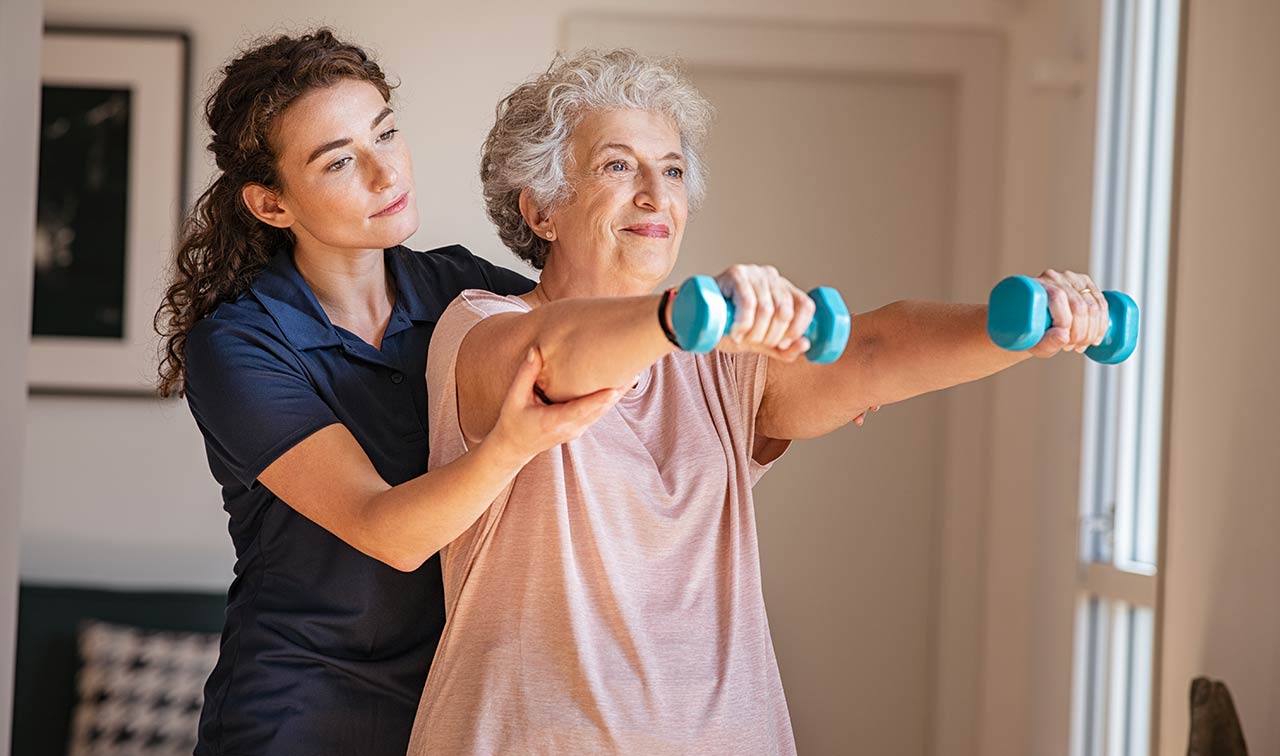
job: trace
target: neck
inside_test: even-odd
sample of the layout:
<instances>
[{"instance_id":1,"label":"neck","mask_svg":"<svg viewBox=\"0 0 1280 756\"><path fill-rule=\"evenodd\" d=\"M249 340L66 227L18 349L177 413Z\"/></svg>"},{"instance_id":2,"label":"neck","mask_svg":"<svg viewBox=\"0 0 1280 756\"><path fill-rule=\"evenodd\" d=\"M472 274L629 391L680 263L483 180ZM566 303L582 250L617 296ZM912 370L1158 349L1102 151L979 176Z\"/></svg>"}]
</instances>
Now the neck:
<instances>
[{"instance_id":1,"label":"neck","mask_svg":"<svg viewBox=\"0 0 1280 756\"><path fill-rule=\"evenodd\" d=\"M294 250L295 266L314 294L331 321L344 326L355 325L351 330L359 331L363 325L385 321L389 316L394 299L394 289L389 283L382 249L353 249L319 248L300 239Z\"/></svg>"},{"instance_id":2,"label":"neck","mask_svg":"<svg viewBox=\"0 0 1280 756\"><path fill-rule=\"evenodd\" d=\"M562 299L589 297L614 297L639 296L652 293L661 281L644 281L622 275L612 271L594 270L586 268L569 269L555 263L556 257L551 256L542 271L539 284L526 298L534 305Z\"/></svg>"}]
</instances>

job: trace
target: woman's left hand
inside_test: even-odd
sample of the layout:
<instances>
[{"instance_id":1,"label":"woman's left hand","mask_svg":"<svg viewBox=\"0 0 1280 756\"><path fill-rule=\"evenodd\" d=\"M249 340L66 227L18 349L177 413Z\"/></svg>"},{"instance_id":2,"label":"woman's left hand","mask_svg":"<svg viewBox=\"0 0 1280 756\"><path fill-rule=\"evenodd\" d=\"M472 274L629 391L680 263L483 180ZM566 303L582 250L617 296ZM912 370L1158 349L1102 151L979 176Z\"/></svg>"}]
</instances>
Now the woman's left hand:
<instances>
[{"instance_id":1,"label":"woman's left hand","mask_svg":"<svg viewBox=\"0 0 1280 756\"><path fill-rule=\"evenodd\" d=\"M1062 272L1049 269L1035 279L1042 284L1047 294L1051 323L1040 342L1029 350L1035 357L1048 358L1064 350L1082 353L1091 346L1101 343L1109 325L1108 305L1099 287L1088 275L1068 271Z\"/></svg>"}]
</instances>

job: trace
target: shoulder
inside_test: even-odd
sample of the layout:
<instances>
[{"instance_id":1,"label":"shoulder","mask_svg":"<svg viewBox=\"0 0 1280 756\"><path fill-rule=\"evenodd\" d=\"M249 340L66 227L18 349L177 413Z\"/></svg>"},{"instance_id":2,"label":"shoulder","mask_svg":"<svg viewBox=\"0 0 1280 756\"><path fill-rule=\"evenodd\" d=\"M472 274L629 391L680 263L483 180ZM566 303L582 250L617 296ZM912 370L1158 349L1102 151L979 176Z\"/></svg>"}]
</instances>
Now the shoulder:
<instances>
[{"instance_id":1,"label":"shoulder","mask_svg":"<svg viewBox=\"0 0 1280 756\"><path fill-rule=\"evenodd\" d=\"M402 245L393 248L391 253L397 257L419 291L429 291L446 302L451 301L460 292L466 289L485 289L501 294L524 293L533 288L533 282L517 273L495 265L473 253L464 246L455 244L425 251L416 251Z\"/></svg>"},{"instance_id":2,"label":"shoulder","mask_svg":"<svg viewBox=\"0 0 1280 756\"><path fill-rule=\"evenodd\" d=\"M407 270L426 275L452 275L464 278L478 278L477 257L464 246L455 244L424 251L413 250L403 245L399 245L391 249L391 253L404 263Z\"/></svg>"},{"instance_id":3,"label":"shoulder","mask_svg":"<svg viewBox=\"0 0 1280 756\"><path fill-rule=\"evenodd\" d=\"M501 295L482 289L468 289L461 292L444 311L437 326L437 332L467 331L476 324L492 316L508 313L528 313L532 308L516 295Z\"/></svg>"},{"instance_id":4,"label":"shoulder","mask_svg":"<svg viewBox=\"0 0 1280 756\"><path fill-rule=\"evenodd\" d=\"M187 335L186 344L189 360L192 352L219 351L252 345L264 346L273 344L284 345L287 341L277 322L250 294L246 293L231 301L221 303L212 312L195 323Z\"/></svg>"},{"instance_id":5,"label":"shoulder","mask_svg":"<svg viewBox=\"0 0 1280 756\"><path fill-rule=\"evenodd\" d=\"M210 382L222 382L231 374L251 374L241 368L253 366L252 374L261 375L263 371L295 373L302 370L295 351L275 320L250 296L219 305L214 312L198 321L187 334L184 346L185 380L188 390Z\"/></svg>"}]
</instances>

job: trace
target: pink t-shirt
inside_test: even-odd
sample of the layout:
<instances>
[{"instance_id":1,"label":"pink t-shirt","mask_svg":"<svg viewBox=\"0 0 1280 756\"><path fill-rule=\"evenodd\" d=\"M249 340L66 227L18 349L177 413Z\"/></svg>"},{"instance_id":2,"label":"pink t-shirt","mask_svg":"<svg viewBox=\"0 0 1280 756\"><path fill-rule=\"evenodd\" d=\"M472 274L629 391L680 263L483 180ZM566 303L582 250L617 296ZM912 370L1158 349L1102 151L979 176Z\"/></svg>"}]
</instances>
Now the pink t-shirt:
<instances>
[{"instance_id":1,"label":"pink t-shirt","mask_svg":"<svg viewBox=\"0 0 1280 756\"><path fill-rule=\"evenodd\" d=\"M751 460L756 412L761 400L768 360L758 355L677 353L666 356L640 375L636 386L580 438L537 455L471 528L442 550L447 621L417 713L408 754L726 754L794 754L795 746L763 601L752 486L767 468ZM450 305L436 326L428 359L431 467L449 463L467 450L457 415L455 368L459 346L470 328L489 315L530 310L522 300L469 289Z\"/></svg>"}]
</instances>

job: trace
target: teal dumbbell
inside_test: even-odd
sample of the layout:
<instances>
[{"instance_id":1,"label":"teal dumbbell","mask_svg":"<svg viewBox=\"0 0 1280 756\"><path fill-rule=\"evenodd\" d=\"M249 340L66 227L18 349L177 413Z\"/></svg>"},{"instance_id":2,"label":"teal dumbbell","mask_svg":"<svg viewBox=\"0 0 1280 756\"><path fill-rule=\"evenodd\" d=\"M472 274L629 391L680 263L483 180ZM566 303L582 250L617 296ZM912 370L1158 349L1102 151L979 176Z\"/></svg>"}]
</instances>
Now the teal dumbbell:
<instances>
[{"instance_id":1,"label":"teal dumbbell","mask_svg":"<svg viewBox=\"0 0 1280 756\"><path fill-rule=\"evenodd\" d=\"M678 342L683 350L702 353L710 352L728 332L733 324L735 311L733 303L724 297L714 279L706 275L688 278L679 289L672 305L671 321ZM817 306L813 318L804 335L812 344L805 354L809 361L820 364L828 364L838 359L846 347L850 333L850 313L839 293L831 287L818 287L807 293Z\"/></svg>"},{"instance_id":2,"label":"teal dumbbell","mask_svg":"<svg viewBox=\"0 0 1280 756\"><path fill-rule=\"evenodd\" d=\"M1027 350L1040 342L1052 321L1044 288L1037 280L1024 276L1011 276L998 283L990 294L987 329L991 340L998 346L1013 351ZM1126 294L1115 291L1103 291L1109 310L1109 324L1102 343L1087 349L1084 354L1094 361L1105 364L1117 364L1128 358L1135 349L1139 332L1139 310L1134 300Z\"/></svg>"}]
</instances>

